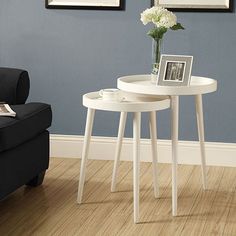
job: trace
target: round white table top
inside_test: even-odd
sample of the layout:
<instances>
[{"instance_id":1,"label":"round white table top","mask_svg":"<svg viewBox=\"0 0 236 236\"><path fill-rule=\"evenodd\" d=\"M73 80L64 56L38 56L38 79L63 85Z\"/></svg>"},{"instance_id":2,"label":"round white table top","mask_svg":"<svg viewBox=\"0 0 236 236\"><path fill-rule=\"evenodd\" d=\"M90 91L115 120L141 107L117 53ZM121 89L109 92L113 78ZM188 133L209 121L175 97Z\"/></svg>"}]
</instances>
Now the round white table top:
<instances>
[{"instance_id":1,"label":"round white table top","mask_svg":"<svg viewBox=\"0 0 236 236\"><path fill-rule=\"evenodd\" d=\"M150 75L145 74L147 75L134 75L126 76L118 78L117 83L118 88L124 91L134 93L154 95L168 95L172 96L185 95L191 95L204 94L213 92L217 90L217 82L216 80L204 77L192 76L191 78L190 85L186 86L156 86L156 84L152 84L151 81Z\"/></svg>"},{"instance_id":2,"label":"round white table top","mask_svg":"<svg viewBox=\"0 0 236 236\"><path fill-rule=\"evenodd\" d=\"M122 96L123 97L122 101L103 100L101 96L99 95L99 91L95 91L97 92L91 92L83 95L83 105L86 107L91 108L97 110L111 111L124 112L145 112L156 111L166 109L170 107L170 100L167 96L155 97L149 97L131 94L127 93L123 93Z\"/></svg>"}]
</instances>

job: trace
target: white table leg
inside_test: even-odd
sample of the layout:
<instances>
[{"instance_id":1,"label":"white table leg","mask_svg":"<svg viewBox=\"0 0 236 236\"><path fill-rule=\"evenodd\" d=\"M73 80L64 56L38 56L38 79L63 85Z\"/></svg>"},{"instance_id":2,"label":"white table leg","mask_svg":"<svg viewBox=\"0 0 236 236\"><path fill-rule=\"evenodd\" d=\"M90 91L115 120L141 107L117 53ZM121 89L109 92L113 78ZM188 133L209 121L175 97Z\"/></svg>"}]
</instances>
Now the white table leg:
<instances>
[{"instance_id":1,"label":"white table leg","mask_svg":"<svg viewBox=\"0 0 236 236\"><path fill-rule=\"evenodd\" d=\"M125 127L127 116L127 112L121 112L120 115L119 129L118 131L117 144L116 148L114 164L113 168L112 181L111 188L111 192L115 192L116 190L116 185L118 172L118 168L120 160L120 156L122 144L123 139L124 135Z\"/></svg>"},{"instance_id":2,"label":"white table leg","mask_svg":"<svg viewBox=\"0 0 236 236\"><path fill-rule=\"evenodd\" d=\"M134 141L133 148L133 186L134 206L134 223L138 223L139 217L139 179L140 159L140 132L141 118L141 114L140 112L136 112L134 113L133 126L133 137Z\"/></svg>"},{"instance_id":3,"label":"white table leg","mask_svg":"<svg viewBox=\"0 0 236 236\"><path fill-rule=\"evenodd\" d=\"M95 110L90 108L88 108L87 115L85 132L83 148L82 155L81 167L80 174L79 184L78 191L77 202L80 203L82 202L83 189L85 180L86 164L87 163L89 147L90 143L92 130L94 118Z\"/></svg>"},{"instance_id":4,"label":"white table leg","mask_svg":"<svg viewBox=\"0 0 236 236\"><path fill-rule=\"evenodd\" d=\"M156 112L154 111L149 113L150 117L149 119L150 127L151 144L152 148L152 158L153 176L154 194L155 198L158 198L159 196L158 176L157 159L157 135L156 118Z\"/></svg>"},{"instance_id":5,"label":"white table leg","mask_svg":"<svg viewBox=\"0 0 236 236\"><path fill-rule=\"evenodd\" d=\"M172 145L172 214L173 216L177 216L177 184L178 184L177 179L177 175L178 155L178 133L179 113L179 97L177 96L171 96L171 110L172 116L171 114L172 123L171 127Z\"/></svg>"},{"instance_id":6,"label":"white table leg","mask_svg":"<svg viewBox=\"0 0 236 236\"><path fill-rule=\"evenodd\" d=\"M206 170L205 145L204 128L203 108L202 101L202 94L201 96L200 94L195 96L196 108L197 123L198 129L198 135L200 144L201 156L201 162L202 176L203 186L204 190L207 189L207 183Z\"/></svg>"}]
</instances>

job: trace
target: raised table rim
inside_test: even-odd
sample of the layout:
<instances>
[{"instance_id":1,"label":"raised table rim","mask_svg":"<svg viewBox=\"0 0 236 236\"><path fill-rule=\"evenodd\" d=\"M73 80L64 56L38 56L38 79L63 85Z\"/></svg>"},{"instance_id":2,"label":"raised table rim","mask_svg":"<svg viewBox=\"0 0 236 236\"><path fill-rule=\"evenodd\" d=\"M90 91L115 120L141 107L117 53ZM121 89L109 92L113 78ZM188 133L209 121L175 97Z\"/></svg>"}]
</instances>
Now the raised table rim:
<instances>
[{"instance_id":1,"label":"raised table rim","mask_svg":"<svg viewBox=\"0 0 236 236\"><path fill-rule=\"evenodd\" d=\"M134 75L124 76L117 79L117 87L122 90L125 91L135 93L145 94L152 95L168 95L172 96L185 95L191 95L204 94L213 92L217 90L217 81L213 79L205 77L196 76L192 76L191 79L190 85L186 86L155 86L157 85L151 83L150 75L146 74L142 75Z\"/></svg>"}]
</instances>

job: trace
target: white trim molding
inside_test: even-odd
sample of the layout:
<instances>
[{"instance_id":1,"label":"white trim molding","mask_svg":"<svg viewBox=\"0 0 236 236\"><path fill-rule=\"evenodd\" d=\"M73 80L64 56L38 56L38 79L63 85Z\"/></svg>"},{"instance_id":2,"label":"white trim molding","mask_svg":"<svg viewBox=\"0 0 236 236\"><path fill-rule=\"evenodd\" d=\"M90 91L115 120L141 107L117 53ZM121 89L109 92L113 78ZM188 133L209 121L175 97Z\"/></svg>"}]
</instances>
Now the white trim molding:
<instances>
[{"instance_id":1,"label":"white trim molding","mask_svg":"<svg viewBox=\"0 0 236 236\"><path fill-rule=\"evenodd\" d=\"M71 135L62 135L50 134L50 144L51 148L50 155L52 157L75 158L79 158L81 157L83 142L83 136ZM207 142L205 143L206 149L206 164L212 166L223 166L236 167L236 143L229 143ZM115 149L116 145L116 137L109 137L93 136L91 142L90 147L89 158L97 160L114 160ZM181 164L200 165L200 150L199 143L195 141L179 141L179 158L178 163ZM157 140L158 150L158 162L165 163L171 163L171 140ZM132 161L132 138L124 138L121 155L121 160ZM141 139L141 161L146 162L151 162L151 142L147 139Z\"/></svg>"}]
</instances>

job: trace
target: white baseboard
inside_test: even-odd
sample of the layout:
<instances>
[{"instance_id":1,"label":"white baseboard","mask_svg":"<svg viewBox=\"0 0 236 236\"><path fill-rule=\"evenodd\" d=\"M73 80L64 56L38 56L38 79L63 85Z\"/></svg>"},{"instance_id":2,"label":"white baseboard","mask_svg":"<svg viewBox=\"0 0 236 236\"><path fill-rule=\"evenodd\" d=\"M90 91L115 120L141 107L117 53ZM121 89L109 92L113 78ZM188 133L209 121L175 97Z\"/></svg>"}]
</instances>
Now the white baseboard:
<instances>
[{"instance_id":1,"label":"white baseboard","mask_svg":"<svg viewBox=\"0 0 236 236\"><path fill-rule=\"evenodd\" d=\"M53 157L76 158L81 158L82 149L83 143L83 136L69 135L53 135L53 133L50 137L51 149L50 155ZM206 142L206 159L207 165L216 166L225 166L236 167L236 143L226 143ZM116 144L116 138L112 137L92 137L89 155L89 159L104 160L113 160ZM179 164L189 164L196 165L200 164L200 151L198 142L190 141L179 141ZM171 163L171 144L170 140L158 140L158 161L162 163ZM121 156L121 160L132 161L132 139L128 138L124 138ZM141 161L147 162L151 162L151 150L150 141L147 139L141 139Z\"/></svg>"}]
</instances>

